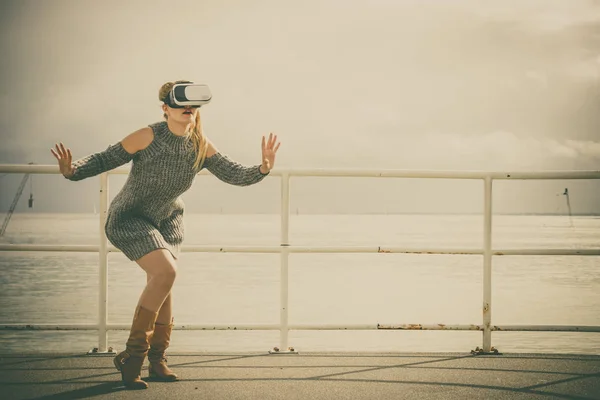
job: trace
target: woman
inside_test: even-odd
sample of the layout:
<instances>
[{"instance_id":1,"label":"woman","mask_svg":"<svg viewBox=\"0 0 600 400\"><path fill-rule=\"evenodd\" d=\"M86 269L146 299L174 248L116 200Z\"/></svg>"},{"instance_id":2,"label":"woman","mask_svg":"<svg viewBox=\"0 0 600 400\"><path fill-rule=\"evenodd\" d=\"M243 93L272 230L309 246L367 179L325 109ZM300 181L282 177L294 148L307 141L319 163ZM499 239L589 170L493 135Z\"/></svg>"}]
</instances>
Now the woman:
<instances>
[{"instance_id":1,"label":"woman","mask_svg":"<svg viewBox=\"0 0 600 400\"><path fill-rule=\"evenodd\" d=\"M121 191L117 194L109 207L105 229L108 240L147 273L147 284L140 297L136 307L126 349L114 358L114 364L121 374L124 385L129 389L144 389L149 386L141 379L141 368L147 355L149 363L149 378L164 381L173 381L179 378L167 366L165 355L173 326L171 290L176 276L176 261L184 235L183 220L184 204L180 196L190 188L198 172L205 168L222 181L233 185L244 186L255 184L263 180L274 166L275 156L280 144L271 132L267 141L262 136L262 164L253 166L242 166L221 153L204 135L202 130L199 107L173 108L169 95L175 83L193 83L189 81L166 82L159 90L159 99L162 103L164 120L135 131L103 151L89 155L72 163L72 152L61 143L50 150L59 163L60 172L69 180L76 181L91 177L133 161L130 173Z\"/></svg>"}]
</instances>

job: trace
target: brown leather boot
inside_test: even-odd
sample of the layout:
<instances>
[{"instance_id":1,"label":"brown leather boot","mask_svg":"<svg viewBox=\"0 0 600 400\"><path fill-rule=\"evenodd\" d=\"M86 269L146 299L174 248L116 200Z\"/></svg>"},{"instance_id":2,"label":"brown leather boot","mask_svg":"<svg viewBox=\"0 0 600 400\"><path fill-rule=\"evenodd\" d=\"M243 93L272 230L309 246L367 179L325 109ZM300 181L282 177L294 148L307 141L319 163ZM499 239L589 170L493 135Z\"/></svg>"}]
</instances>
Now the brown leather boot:
<instances>
[{"instance_id":1,"label":"brown leather boot","mask_svg":"<svg viewBox=\"0 0 600 400\"><path fill-rule=\"evenodd\" d=\"M165 351L169 346L171 333L173 326L173 319L171 319L171 323L166 325L162 324L156 324L153 334L150 341L150 348L148 354L149 365L148 370L150 379L160 381L177 381L178 377L167 365L167 360L165 356Z\"/></svg>"},{"instance_id":2,"label":"brown leather boot","mask_svg":"<svg viewBox=\"0 0 600 400\"><path fill-rule=\"evenodd\" d=\"M150 311L140 306L136 308L129 338L126 344L126 349L115 357L113 361L115 366L121 373L123 383L127 389L145 389L149 386L141 378L141 369L149 348L149 341L152 334L158 313Z\"/></svg>"}]
</instances>

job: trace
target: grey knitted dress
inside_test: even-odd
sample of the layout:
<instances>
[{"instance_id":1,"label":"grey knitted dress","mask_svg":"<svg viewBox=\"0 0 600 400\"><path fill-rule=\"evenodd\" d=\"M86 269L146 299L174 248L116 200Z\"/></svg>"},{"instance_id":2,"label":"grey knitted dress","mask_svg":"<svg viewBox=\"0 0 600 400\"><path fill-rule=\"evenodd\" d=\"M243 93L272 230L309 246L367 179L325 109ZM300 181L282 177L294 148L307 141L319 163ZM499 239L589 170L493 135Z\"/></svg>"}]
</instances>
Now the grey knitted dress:
<instances>
[{"instance_id":1,"label":"grey knitted dress","mask_svg":"<svg viewBox=\"0 0 600 400\"><path fill-rule=\"evenodd\" d=\"M120 142L109 146L106 150L85 157L74 162L75 172L69 179L75 181L91 177L133 161L130 173L124 185L109 207L105 229L108 240L125 254L127 258L133 261L156 249L163 248L169 250L177 259L184 237L184 228L183 224L184 204L180 196L190 188L200 170L205 168L222 181L233 185L246 186L260 182L266 175L261 173L259 169L260 165L244 166L231 160L226 156L220 153L207 157L201 169L193 168L196 153L191 142L184 137L173 134L165 121L149 125L154 133L154 139L148 147L134 154L129 154L122 146Z\"/></svg>"}]
</instances>

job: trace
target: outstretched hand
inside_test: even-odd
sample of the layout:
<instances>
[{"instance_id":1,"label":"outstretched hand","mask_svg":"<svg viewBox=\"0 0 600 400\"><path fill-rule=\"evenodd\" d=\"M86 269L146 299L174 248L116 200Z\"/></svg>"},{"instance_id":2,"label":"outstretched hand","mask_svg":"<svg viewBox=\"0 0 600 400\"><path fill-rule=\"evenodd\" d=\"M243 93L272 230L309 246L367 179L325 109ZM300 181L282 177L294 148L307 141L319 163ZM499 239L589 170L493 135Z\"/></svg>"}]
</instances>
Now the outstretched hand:
<instances>
[{"instance_id":1,"label":"outstretched hand","mask_svg":"<svg viewBox=\"0 0 600 400\"><path fill-rule=\"evenodd\" d=\"M262 138L262 163L260 168L262 173L267 174L274 166L276 153L281 143L276 144L277 140L277 135L272 135L274 134L270 132L268 141L267 143L264 135Z\"/></svg>"},{"instance_id":2,"label":"outstretched hand","mask_svg":"<svg viewBox=\"0 0 600 400\"><path fill-rule=\"evenodd\" d=\"M58 144L55 145L56 151L51 148L51 152L58 161L60 171L64 176L68 178L72 176L75 171L72 165L72 155L70 149L65 149L64 145L60 142L60 148Z\"/></svg>"}]
</instances>

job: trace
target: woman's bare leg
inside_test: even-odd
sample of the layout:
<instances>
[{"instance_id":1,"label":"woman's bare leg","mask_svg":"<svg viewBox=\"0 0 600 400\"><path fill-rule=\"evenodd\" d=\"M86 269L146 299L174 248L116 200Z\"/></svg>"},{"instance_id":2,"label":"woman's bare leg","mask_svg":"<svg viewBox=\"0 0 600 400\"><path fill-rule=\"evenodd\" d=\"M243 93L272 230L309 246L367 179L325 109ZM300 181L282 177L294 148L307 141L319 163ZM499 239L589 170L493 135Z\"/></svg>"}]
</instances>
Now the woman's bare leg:
<instances>
[{"instance_id":1,"label":"woman's bare leg","mask_svg":"<svg viewBox=\"0 0 600 400\"><path fill-rule=\"evenodd\" d=\"M159 312L168 297L170 299L164 312L169 314L169 319L171 312L171 304L170 293L175 280L177 268L174 258L168 250L164 249L158 249L147 254L136 261L141 268L147 273L147 284L138 301L138 305L148 310L155 312ZM159 319L162 321L160 314Z\"/></svg>"},{"instance_id":2,"label":"woman's bare leg","mask_svg":"<svg viewBox=\"0 0 600 400\"><path fill-rule=\"evenodd\" d=\"M147 285L140 298L138 305L144 307L152 307L157 305L159 299L164 299L157 309L158 314L156 320L153 333L150 339L148 357L149 363L148 370L149 378L154 380L171 382L178 380L178 376L167 366L167 360L164 356L170 342L172 327L172 298L171 289L174 278L175 266L175 261L169 251L163 251L153 257L149 257L144 260L138 260L138 262L147 273ZM164 298L164 291L168 288L168 292Z\"/></svg>"},{"instance_id":3,"label":"woman's bare leg","mask_svg":"<svg viewBox=\"0 0 600 400\"><path fill-rule=\"evenodd\" d=\"M136 389L144 389L148 387L147 383L141 380L141 371L145 356L149 356L150 342L156 330L156 321L160 309L169 295L176 276L176 264L170 252L164 249L160 249L150 252L136 261L147 274L147 284L139 299L135 312L129 336L126 343L126 349L115 357L113 361L116 368L121 372L122 380L127 388Z\"/></svg>"},{"instance_id":4,"label":"woman's bare leg","mask_svg":"<svg viewBox=\"0 0 600 400\"><path fill-rule=\"evenodd\" d=\"M167 325L171 322L172 318L172 290L166 298L163 303L159 311L158 312L158 316L156 322L158 324ZM147 284L151 278L149 274L147 274Z\"/></svg>"}]
</instances>

